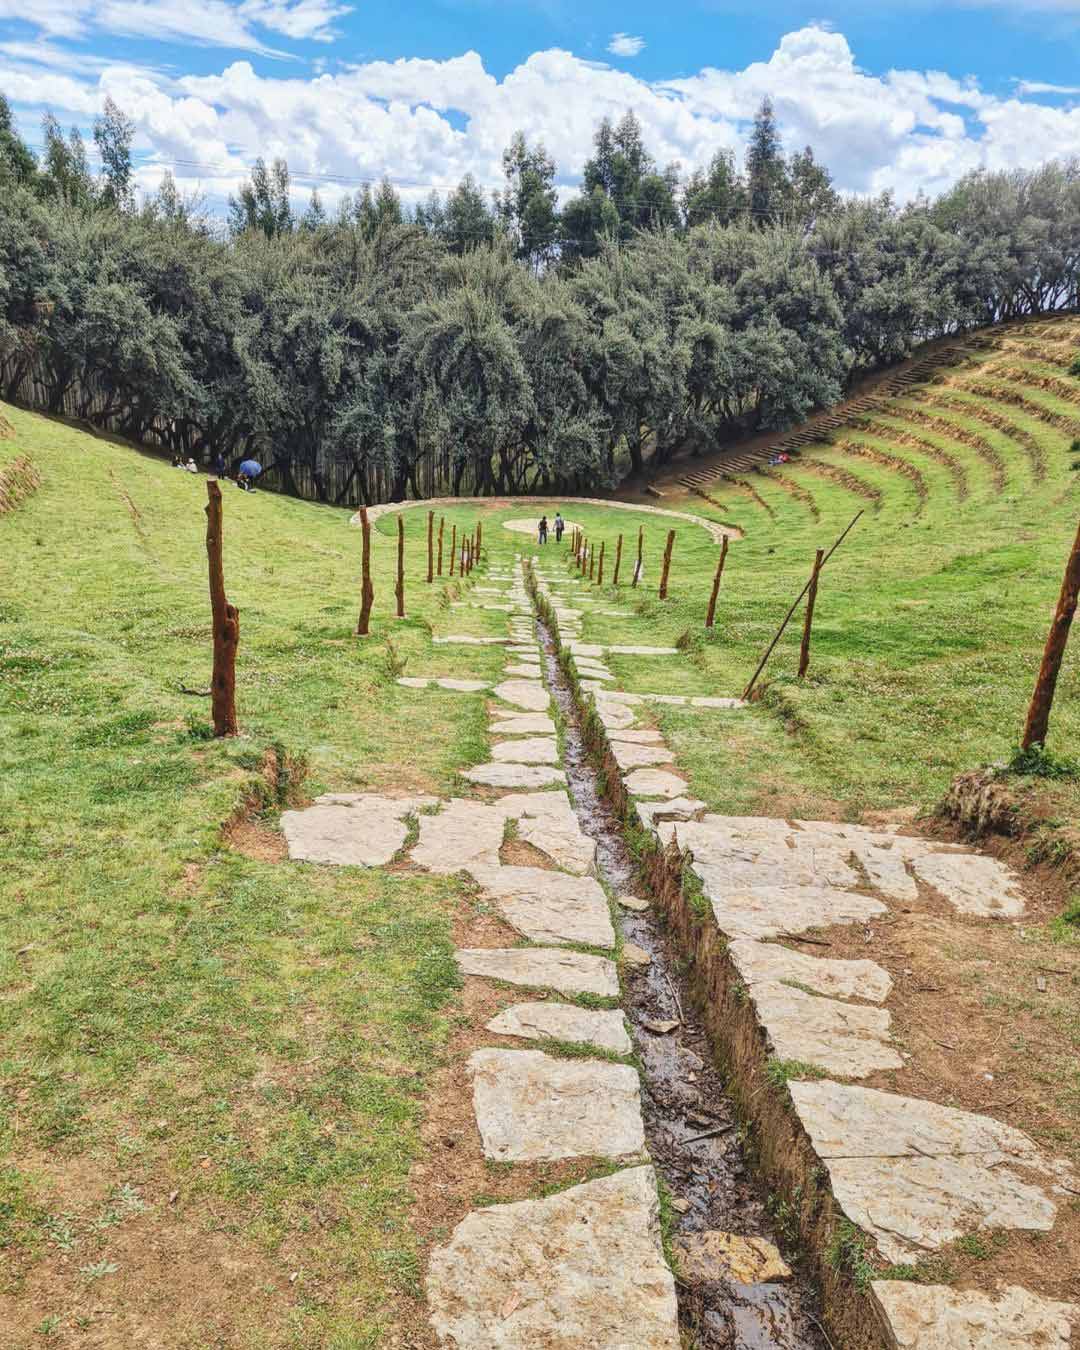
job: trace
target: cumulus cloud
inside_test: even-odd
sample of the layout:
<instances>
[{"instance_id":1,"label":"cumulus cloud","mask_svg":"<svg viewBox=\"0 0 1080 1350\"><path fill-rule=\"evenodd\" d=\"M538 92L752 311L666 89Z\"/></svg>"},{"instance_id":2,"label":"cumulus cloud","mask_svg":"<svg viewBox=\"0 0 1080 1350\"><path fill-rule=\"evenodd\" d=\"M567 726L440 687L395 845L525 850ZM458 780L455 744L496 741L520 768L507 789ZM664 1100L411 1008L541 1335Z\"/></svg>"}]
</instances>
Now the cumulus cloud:
<instances>
[{"instance_id":1,"label":"cumulus cloud","mask_svg":"<svg viewBox=\"0 0 1080 1350\"><path fill-rule=\"evenodd\" d=\"M1016 84L1017 94L1022 95L1080 95L1080 86L1066 86L1035 81L1019 80Z\"/></svg>"},{"instance_id":2,"label":"cumulus cloud","mask_svg":"<svg viewBox=\"0 0 1080 1350\"><path fill-rule=\"evenodd\" d=\"M621 32L613 34L607 48L608 52L616 56L629 58L637 56L647 45L643 37L631 35Z\"/></svg>"},{"instance_id":3,"label":"cumulus cloud","mask_svg":"<svg viewBox=\"0 0 1080 1350\"><path fill-rule=\"evenodd\" d=\"M134 118L144 177L172 162L181 183L220 194L234 189L255 157L285 156L298 183L317 183L326 200L387 173L410 201L453 186L468 172L489 189L501 181L501 153L517 129L544 143L557 162L564 197L578 181L598 121L634 109L642 124L646 143L659 164L703 165L721 148L742 156L754 112L766 94L774 101L787 151L811 144L842 190L872 194L891 187L901 199L942 190L971 168L1012 168L1072 154L1080 139L1080 108L1034 102L1018 90L1008 98L986 93L976 82L933 71L864 72L842 33L813 26L785 35L769 58L738 69L705 68L688 78L657 82L556 49L537 52L498 79L473 50L447 60L372 61L317 73L261 73L247 59L234 60L213 74L181 77L130 64L58 71L55 60L60 38L45 47L36 65L29 50L0 50L0 82L28 126L49 105L64 119L89 120L108 94ZM257 0L264 15L279 0Z\"/></svg>"}]
</instances>

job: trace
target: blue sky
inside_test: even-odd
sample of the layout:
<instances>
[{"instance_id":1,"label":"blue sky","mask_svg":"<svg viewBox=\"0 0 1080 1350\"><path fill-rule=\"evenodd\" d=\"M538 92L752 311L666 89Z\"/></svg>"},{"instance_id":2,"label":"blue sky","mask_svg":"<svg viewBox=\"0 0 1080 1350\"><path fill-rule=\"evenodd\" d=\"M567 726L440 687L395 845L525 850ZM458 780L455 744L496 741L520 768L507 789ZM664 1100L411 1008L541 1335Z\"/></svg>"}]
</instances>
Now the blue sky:
<instances>
[{"instance_id":1,"label":"blue sky","mask_svg":"<svg viewBox=\"0 0 1080 1350\"><path fill-rule=\"evenodd\" d=\"M938 192L970 168L1009 168L1080 151L1080 0L916 0L802 5L782 0L682 0L674 5L528 0L132 0L0 0L0 80L30 141L37 140L43 110L86 128L108 93L136 120L141 182L150 189L168 165L185 185L221 201L256 155L286 155L303 194L316 182L330 200L362 180L387 174L413 196L454 183L467 171L488 187L498 182L500 150L517 127L549 145L567 192L578 178L597 118L635 108L657 161L692 166L723 147L741 154L750 117L764 93L774 99L788 147L811 143L848 192Z\"/></svg>"}]
</instances>

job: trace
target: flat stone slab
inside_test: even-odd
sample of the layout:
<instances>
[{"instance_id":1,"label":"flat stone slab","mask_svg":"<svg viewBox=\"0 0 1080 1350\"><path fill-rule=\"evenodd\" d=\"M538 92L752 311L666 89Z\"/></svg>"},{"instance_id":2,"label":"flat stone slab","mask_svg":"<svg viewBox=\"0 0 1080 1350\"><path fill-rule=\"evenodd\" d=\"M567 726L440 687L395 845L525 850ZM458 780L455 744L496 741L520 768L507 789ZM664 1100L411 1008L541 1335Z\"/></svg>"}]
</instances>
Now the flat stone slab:
<instances>
[{"instance_id":1,"label":"flat stone slab","mask_svg":"<svg viewBox=\"0 0 1080 1350\"><path fill-rule=\"evenodd\" d=\"M480 692L490 688L490 682L480 680L462 679L451 677L440 677L435 682L438 687L447 690L459 692Z\"/></svg>"},{"instance_id":2,"label":"flat stone slab","mask_svg":"<svg viewBox=\"0 0 1080 1350\"><path fill-rule=\"evenodd\" d=\"M549 948L504 948L500 949L459 949L455 956L463 974L492 979L509 984L539 989L548 988L564 994L591 994L603 997L616 997L620 994L617 969L613 961L599 956Z\"/></svg>"},{"instance_id":3,"label":"flat stone slab","mask_svg":"<svg viewBox=\"0 0 1080 1350\"><path fill-rule=\"evenodd\" d=\"M666 745L633 744L614 740L610 743L612 751L619 768L624 772L647 766L672 763L673 755Z\"/></svg>"},{"instance_id":4,"label":"flat stone slab","mask_svg":"<svg viewBox=\"0 0 1080 1350\"><path fill-rule=\"evenodd\" d=\"M677 1234L671 1244L677 1260L680 1276L694 1285L722 1279L748 1285L789 1279L792 1273L775 1245L762 1238L741 1236L717 1230Z\"/></svg>"},{"instance_id":5,"label":"flat stone slab","mask_svg":"<svg viewBox=\"0 0 1080 1350\"><path fill-rule=\"evenodd\" d=\"M992 1293L899 1281L873 1281L871 1291L893 1335L899 1350L982 1350L1069 1350L1072 1327L1080 1323L1080 1307L1044 1298L1016 1285L1003 1286Z\"/></svg>"},{"instance_id":6,"label":"flat stone slab","mask_svg":"<svg viewBox=\"0 0 1080 1350\"><path fill-rule=\"evenodd\" d=\"M540 788L567 781L564 770L549 766L491 762L462 771L462 776L474 783L501 788Z\"/></svg>"},{"instance_id":7,"label":"flat stone slab","mask_svg":"<svg viewBox=\"0 0 1080 1350\"><path fill-rule=\"evenodd\" d=\"M674 1280L662 1257L656 1177L651 1167L634 1167L542 1199L488 1207L472 1213L456 1226L448 1243L432 1253L425 1285L432 1324L441 1344L461 1350L627 1350L680 1350Z\"/></svg>"},{"instance_id":8,"label":"flat stone slab","mask_svg":"<svg viewBox=\"0 0 1080 1350\"><path fill-rule=\"evenodd\" d=\"M470 869L474 879L493 898L506 921L526 938L539 943L574 943L606 948L614 947L615 935L605 894L595 879L535 868L508 866L480 867Z\"/></svg>"},{"instance_id":9,"label":"flat stone slab","mask_svg":"<svg viewBox=\"0 0 1080 1350\"><path fill-rule=\"evenodd\" d=\"M439 645L472 645L476 646L495 645L506 645L510 639L503 637L480 636L456 634L449 634L432 638L433 643Z\"/></svg>"},{"instance_id":10,"label":"flat stone slab","mask_svg":"<svg viewBox=\"0 0 1080 1350\"><path fill-rule=\"evenodd\" d=\"M883 1009L850 1004L811 994L776 981L762 981L750 987L756 1014L767 1033L778 1059L816 1065L831 1073L851 1078L865 1077L876 1071L903 1067L903 1058L886 1042L891 1021L889 1013Z\"/></svg>"},{"instance_id":11,"label":"flat stone slab","mask_svg":"<svg viewBox=\"0 0 1080 1350\"><path fill-rule=\"evenodd\" d=\"M453 798L437 815L419 817L419 840L409 855L412 862L434 873L449 875L476 865L498 866L500 849L504 838L506 816L485 803Z\"/></svg>"},{"instance_id":12,"label":"flat stone slab","mask_svg":"<svg viewBox=\"0 0 1080 1350\"><path fill-rule=\"evenodd\" d=\"M539 679L543 671L539 664L523 663L513 663L504 667L504 674L509 677L514 677L534 679Z\"/></svg>"},{"instance_id":13,"label":"flat stone slab","mask_svg":"<svg viewBox=\"0 0 1080 1350\"><path fill-rule=\"evenodd\" d=\"M585 1044L617 1054L628 1055L632 1049L632 1042L626 1029L622 1012L618 1010L590 1010L568 1004L545 1002L533 1002L513 1005L505 1009L488 1023L486 1030L500 1034L538 1040L552 1039L575 1044Z\"/></svg>"},{"instance_id":14,"label":"flat stone slab","mask_svg":"<svg viewBox=\"0 0 1080 1350\"><path fill-rule=\"evenodd\" d=\"M630 728L636 720L636 715L631 707L607 704L597 697L596 707L597 713L606 729L611 730Z\"/></svg>"},{"instance_id":15,"label":"flat stone slab","mask_svg":"<svg viewBox=\"0 0 1080 1350\"><path fill-rule=\"evenodd\" d=\"M710 882L714 887L852 887L862 883L861 875L846 861L850 850L840 844L828 846L804 840L798 832L792 831L782 822L783 831L764 830L759 834L750 833L740 819L706 815L702 820L659 827L660 837L666 844L676 832L681 846L693 850L696 868L704 881L707 868Z\"/></svg>"},{"instance_id":16,"label":"flat stone slab","mask_svg":"<svg viewBox=\"0 0 1080 1350\"><path fill-rule=\"evenodd\" d=\"M509 762L527 764L557 764L559 760L559 751L554 737L533 737L497 742L491 748L492 760L499 762Z\"/></svg>"},{"instance_id":17,"label":"flat stone slab","mask_svg":"<svg viewBox=\"0 0 1080 1350\"><path fill-rule=\"evenodd\" d=\"M546 712L550 703L550 694L541 682L522 679L510 679L497 684L492 691L496 696L506 702L530 712Z\"/></svg>"},{"instance_id":18,"label":"flat stone slab","mask_svg":"<svg viewBox=\"0 0 1080 1350\"><path fill-rule=\"evenodd\" d=\"M281 823L291 860L310 862L373 867L387 864L405 842L408 833L407 818L424 808L438 805L438 799L430 796L389 797L379 794L329 794L319 797L311 808L282 812Z\"/></svg>"},{"instance_id":19,"label":"flat stone slab","mask_svg":"<svg viewBox=\"0 0 1080 1350\"><path fill-rule=\"evenodd\" d=\"M677 797L666 801L636 801L635 808L642 823L648 828L656 829L662 820L691 820L700 812L706 810L706 802L687 797Z\"/></svg>"},{"instance_id":20,"label":"flat stone slab","mask_svg":"<svg viewBox=\"0 0 1080 1350\"><path fill-rule=\"evenodd\" d=\"M883 903L869 896L836 888L807 886L786 887L765 885L752 890L744 886L730 887L717 878L715 870L694 860L693 867L701 879L719 928L730 938L767 938L835 924L850 924L875 918L888 911Z\"/></svg>"},{"instance_id":21,"label":"flat stone slab","mask_svg":"<svg viewBox=\"0 0 1080 1350\"><path fill-rule=\"evenodd\" d=\"M994 918L1016 918L1024 913L1025 903L1018 876L996 859L985 855L957 853L931 853L914 860L912 865L918 877L935 888L961 913Z\"/></svg>"},{"instance_id":22,"label":"flat stone slab","mask_svg":"<svg viewBox=\"0 0 1080 1350\"><path fill-rule=\"evenodd\" d=\"M497 1161L535 1161L577 1157L617 1158L640 1155L644 1145L638 1073L632 1067L599 1060L559 1059L538 1051L485 1048L474 1052L468 1062L473 1078L473 1100L484 1156Z\"/></svg>"},{"instance_id":23,"label":"flat stone slab","mask_svg":"<svg viewBox=\"0 0 1080 1350\"><path fill-rule=\"evenodd\" d=\"M699 708L728 709L747 707L746 702L740 698L727 696L714 697L710 696L692 697L690 701L692 707Z\"/></svg>"},{"instance_id":24,"label":"flat stone slab","mask_svg":"<svg viewBox=\"0 0 1080 1350\"><path fill-rule=\"evenodd\" d=\"M395 681L400 686L415 689L426 689L433 682L431 678L417 677L401 677Z\"/></svg>"},{"instance_id":25,"label":"flat stone slab","mask_svg":"<svg viewBox=\"0 0 1080 1350\"><path fill-rule=\"evenodd\" d=\"M1070 1175L1067 1164L1045 1158L1026 1134L991 1118L915 1098L823 1080L789 1082L793 1103L817 1153L828 1167L835 1197L849 1218L872 1235L886 1260L901 1262L917 1258L980 1227L1050 1231L1057 1206L1046 1191L1008 1169L1010 1161L1028 1172L1060 1179Z\"/></svg>"},{"instance_id":26,"label":"flat stone slab","mask_svg":"<svg viewBox=\"0 0 1080 1350\"><path fill-rule=\"evenodd\" d=\"M682 796L686 791L688 786L685 780L668 771L654 768L642 768L627 774L623 780L628 790L634 797L661 797L670 799Z\"/></svg>"},{"instance_id":27,"label":"flat stone slab","mask_svg":"<svg viewBox=\"0 0 1080 1350\"><path fill-rule=\"evenodd\" d=\"M654 729L628 730L616 729L611 732L609 739L613 742L632 744L652 745L664 743L662 733Z\"/></svg>"},{"instance_id":28,"label":"flat stone slab","mask_svg":"<svg viewBox=\"0 0 1080 1350\"><path fill-rule=\"evenodd\" d=\"M551 717L543 714L529 715L514 715L501 712L499 718L492 718L490 729L494 735L530 735L547 734L554 735L556 729L554 721Z\"/></svg>"},{"instance_id":29,"label":"flat stone slab","mask_svg":"<svg viewBox=\"0 0 1080 1350\"><path fill-rule=\"evenodd\" d=\"M739 939L729 943L728 952L743 982L751 988L764 982L791 981L804 985L819 994L839 998L855 998L877 1003L883 1002L891 991L892 981L887 971L872 960L850 960L813 956L773 943L762 943L747 939Z\"/></svg>"},{"instance_id":30,"label":"flat stone slab","mask_svg":"<svg viewBox=\"0 0 1080 1350\"><path fill-rule=\"evenodd\" d=\"M537 812L521 815L518 820L518 838L541 850L565 871L582 876L594 869L596 854L596 841L582 832L576 814L566 801L565 810ZM534 798L551 795L536 793Z\"/></svg>"}]
</instances>

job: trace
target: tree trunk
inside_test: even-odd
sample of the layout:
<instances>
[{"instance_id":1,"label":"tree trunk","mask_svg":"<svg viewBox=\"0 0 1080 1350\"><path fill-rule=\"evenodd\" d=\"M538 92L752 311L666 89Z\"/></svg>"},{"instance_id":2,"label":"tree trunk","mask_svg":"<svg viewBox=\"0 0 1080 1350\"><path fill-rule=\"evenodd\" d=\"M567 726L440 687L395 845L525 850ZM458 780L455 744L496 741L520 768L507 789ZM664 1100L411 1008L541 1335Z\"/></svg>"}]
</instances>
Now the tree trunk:
<instances>
[{"instance_id":1,"label":"tree trunk","mask_svg":"<svg viewBox=\"0 0 1080 1350\"><path fill-rule=\"evenodd\" d=\"M659 588L659 597L662 601L668 597L668 582L672 553L676 532L672 530L669 532L663 558L662 570Z\"/></svg>"},{"instance_id":2,"label":"tree trunk","mask_svg":"<svg viewBox=\"0 0 1080 1350\"><path fill-rule=\"evenodd\" d=\"M617 587L619 579L619 574L621 563L623 537L621 533L617 538L616 557L612 581L613 586Z\"/></svg>"},{"instance_id":3,"label":"tree trunk","mask_svg":"<svg viewBox=\"0 0 1080 1350\"><path fill-rule=\"evenodd\" d=\"M206 540L213 635L212 716L215 737L234 737L238 730L235 705L235 665L239 636L239 611L227 601L223 575L222 542L223 529L221 491L216 479L207 482L208 500L205 510L207 518Z\"/></svg>"},{"instance_id":4,"label":"tree trunk","mask_svg":"<svg viewBox=\"0 0 1080 1350\"><path fill-rule=\"evenodd\" d=\"M397 563L396 606L396 614L398 618L405 618L405 592L404 569L405 534L403 513L399 512L397 516L398 532Z\"/></svg>"},{"instance_id":5,"label":"tree trunk","mask_svg":"<svg viewBox=\"0 0 1080 1350\"><path fill-rule=\"evenodd\" d=\"M437 575L442 578L443 572L444 540L444 532L445 518L440 516L438 535L437 554Z\"/></svg>"},{"instance_id":6,"label":"tree trunk","mask_svg":"<svg viewBox=\"0 0 1080 1350\"><path fill-rule=\"evenodd\" d=\"M434 524L434 511L429 509L427 528L427 583L432 585L434 578L434 542L433 538Z\"/></svg>"},{"instance_id":7,"label":"tree trunk","mask_svg":"<svg viewBox=\"0 0 1080 1350\"><path fill-rule=\"evenodd\" d=\"M370 558L371 536L369 519L366 506L360 509L362 536L362 572L361 607L356 630L357 636L366 636L369 632L370 615L373 602L373 587L371 579Z\"/></svg>"},{"instance_id":8,"label":"tree trunk","mask_svg":"<svg viewBox=\"0 0 1080 1350\"><path fill-rule=\"evenodd\" d=\"M456 552L456 522L452 526L452 536L450 550L449 576L453 577L455 572Z\"/></svg>"},{"instance_id":9,"label":"tree trunk","mask_svg":"<svg viewBox=\"0 0 1080 1350\"><path fill-rule=\"evenodd\" d=\"M1050 713L1059 672L1080 593L1080 525L1067 564L1056 611L1047 639L1039 674L1029 709L1022 744L1025 751L1035 745L1045 745Z\"/></svg>"},{"instance_id":10,"label":"tree trunk","mask_svg":"<svg viewBox=\"0 0 1080 1350\"><path fill-rule=\"evenodd\" d=\"M824 550L818 548L816 556L807 597L807 603L800 652L800 661L798 671L798 678L802 679L805 675L809 665L810 655L810 645L812 626L820 573L824 556Z\"/></svg>"},{"instance_id":11,"label":"tree trunk","mask_svg":"<svg viewBox=\"0 0 1080 1350\"><path fill-rule=\"evenodd\" d=\"M721 553L714 579L707 612L705 627L709 629L714 627L716 605L723 572L728 549L728 539L725 534L722 542Z\"/></svg>"}]
</instances>

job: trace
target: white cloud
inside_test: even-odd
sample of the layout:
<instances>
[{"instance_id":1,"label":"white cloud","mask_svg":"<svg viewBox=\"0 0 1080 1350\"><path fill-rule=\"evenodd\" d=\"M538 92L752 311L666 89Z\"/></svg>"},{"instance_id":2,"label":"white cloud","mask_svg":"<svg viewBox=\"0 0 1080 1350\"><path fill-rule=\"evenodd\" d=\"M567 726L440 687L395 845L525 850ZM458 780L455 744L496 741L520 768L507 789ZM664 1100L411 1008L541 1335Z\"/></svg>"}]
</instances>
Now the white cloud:
<instances>
[{"instance_id":1,"label":"white cloud","mask_svg":"<svg viewBox=\"0 0 1080 1350\"><path fill-rule=\"evenodd\" d=\"M168 160L182 184L221 193L234 189L256 156L286 156L299 182L316 181L327 199L387 172L411 200L455 185L467 171L489 188L500 183L502 151L517 128L544 142L558 164L564 196L578 180L599 119L636 111L648 146L659 163L704 164L721 148L742 154L753 115L764 95L772 97L788 151L810 144L844 191L871 193L893 188L901 199L942 190L973 167L1011 168L1071 154L1080 142L1080 109L988 94L973 80L933 71L866 72L859 67L844 35L815 26L785 35L769 58L738 69L705 68L689 78L658 83L554 49L537 52L498 79L473 50L447 60L374 61L315 73L261 74L247 59L233 61L212 75L178 77L128 65L56 69L60 40L32 51L0 47L0 82L29 130L43 106L86 124L109 94L134 118L146 176Z\"/></svg>"},{"instance_id":2,"label":"white cloud","mask_svg":"<svg viewBox=\"0 0 1080 1350\"><path fill-rule=\"evenodd\" d=\"M631 35L621 32L613 34L607 48L607 52L620 57L631 58L636 56L647 46L643 37Z\"/></svg>"},{"instance_id":3,"label":"white cloud","mask_svg":"<svg viewBox=\"0 0 1080 1350\"><path fill-rule=\"evenodd\" d=\"M1066 86L1034 81L1018 80L1016 84L1016 92L1020 95L1080 95L1080 86Z\"/></svg>"}]
</instances>

